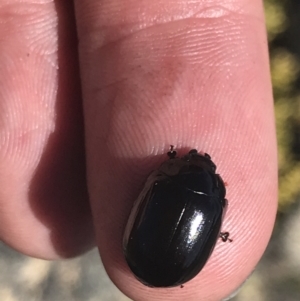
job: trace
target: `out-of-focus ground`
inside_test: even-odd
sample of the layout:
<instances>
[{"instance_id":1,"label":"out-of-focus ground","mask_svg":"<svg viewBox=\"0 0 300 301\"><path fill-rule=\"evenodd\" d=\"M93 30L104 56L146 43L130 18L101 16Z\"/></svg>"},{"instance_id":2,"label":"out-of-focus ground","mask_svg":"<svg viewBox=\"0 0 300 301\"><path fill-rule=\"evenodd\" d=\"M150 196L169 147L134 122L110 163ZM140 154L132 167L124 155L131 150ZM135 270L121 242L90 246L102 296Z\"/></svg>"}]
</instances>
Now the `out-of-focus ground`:
<instances>
[{"instance_id":1,"label":"out-of-focus ground","mask_svg":"<svg viewBox=\"0 0 300 301\"><path fill-rule=\"evenodd\" d=\"M272 238L263 258L252 275L232 301L300 301L300 75L300 0L265 0L265 4L270 50L272 77L274 92L279 154L279 207L277 221ZM114 286L105 273L96 249L76 259L57 262L50 262L26 257L0 243L0 301L117 301L131 300L126 297Z\"/></svg>"},{"instance_id":2,"label":"out-of-focus ground","mask_svg":"<svg viewBox=\"0 0 300 301\"><path fill-rule=\"evenodd\" d=\"M70 260L54 262L36 259L24 256L1 243L0 248L0 301L130 301L130 299L124 296L113 284L108 278L100 260L98 251L95 249L80 257Z\"/></svg>"}]
</instances>

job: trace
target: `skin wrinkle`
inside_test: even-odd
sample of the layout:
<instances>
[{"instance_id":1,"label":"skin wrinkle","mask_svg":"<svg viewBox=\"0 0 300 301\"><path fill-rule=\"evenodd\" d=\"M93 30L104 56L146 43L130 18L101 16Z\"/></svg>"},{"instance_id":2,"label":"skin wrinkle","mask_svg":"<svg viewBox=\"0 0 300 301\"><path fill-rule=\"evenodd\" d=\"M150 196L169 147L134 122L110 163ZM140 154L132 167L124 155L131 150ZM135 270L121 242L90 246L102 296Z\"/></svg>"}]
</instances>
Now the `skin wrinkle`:
<instances>
[{"instance_id":1,"label":"skin wrinkle","mask_svg":"<svg viewBox=\"0 0 300 301\"><path fill-rule=\"evenodd\" d=\"M142 36L140 35L134 34L136 35L130 35L123 38L123 39L108 45L101 45L101 46L98 51L103 51L106 49L110 50L118 48L118 45L123 44L131 44L131 40L133 40L136 38ZM184 36L184 30L182 33L183 37L183 41L182 41L180 46L184 51L186 48L186 41L190 41L190 35ZM117 79L117 80L113 77L111 81L112 82L105 83L105 81L103 81L105 86L109 86L115 82L119 83L117 82L121 81L128 80L128 76L127 74L125 79ZM135 56L133 59L133 62L139 60L140 56L136 54L136 52L139 50L135 50ZM175 52L174 54L170 53L167 55L171 58L176 57L178 58L178 53ZM183 52L182 54L184 58L184 61L187 61L187 52ZM197 30L199 31L198 40L202 38L203 40L202 32L201 30ZM170 45L175 38L178 39L178 37L175 37L172 33L172 38L167 39L170 40ZM222 46L226 43L227 38L225 38L223 43L219 42L220 46L220 51ZM146 41L149 35L151 36L151 33L146 35L142 35ZM160 39L156 37L155 42L156 43L160 43ZM208 39L210 37L207 33L207 29L209 32L209 27L208 29L207 27L205 32L207 36ZM121 51L128 50L123 46ZM224 62L224 65L228 66L228 62ZM239 41L241 45L243 45L243 41ZM207 48L209 49L210 47L210 52L212 52L211 46ZM199 57L197 64L202 63L201 61L199 62ZM217 64L209 64L208 65L214 66ZM138 44L139 49L142 45ZM203 57L205 57L205 53L203 53ZM240 65L234 65L240 67L242 66ZM114 73L118 76L118 72ZM159 57L159 53L158 52L157 57ZM193 30L192 28L190 32L194 31ZM229 66L231 64L230 63L231 59L229 62ZM222 66L219 62L218 65ZM208 43L204 43L205 46ZM243 46L243 49L245 49L245 46ZM193 54L197 56L197 53ZM110 63L108 61L108 67ZM206 66L208 62L205 62ZM98 85L97 88L99 89ZM110 53L107 54L110 55ZM195 44L197 43L196 41ZM171 45L170 48L171 50ZM224 48L223 51L224 53ZM199 49L198 52L200 51ZM221 55L221 50L220 53ZM207 61L207 57L206 60Z\"/></svg>"},{"instance_id":2,"label":"skin wrinkle","mask_svg":"<svg viewBox=\"0 0 300 301\"><path fill-rule=\"evenodd\" d=\"M160 88L155 90L160 92L157 96L154 96L152 91L151 97L154 99L162 99L170 96L176 94L174 87L177 80L175 80L176 78L176 74L180 75L179 79L180 77L181 79L183 72L183 70L179 70L180 65L184 66L187 65L185 61L186 60L182 60L183 63L178 62L178 52L174 51L174 55L171 54L173 53L168 53L169 58L164 58L163 63L163 65L159 65L159 69L148 72L144 71L144 81L147 82L148 87L154 85L152 86L159 87ZM126 114L126 110L131 110L132 112L135 110L139 111L139 113L143 115L143 118L144 122L146 117L147 119L147 114L148 110L145 111L146 115L142 111L137 108L139 108L138 104L141 102L133 100L131 101L136 104L138 105L133 106L129 106L127 102L123 104L118 102L114 105L111 106L115 109L111 109L111 112L120 112L125 115ZM108 56L112 56L115 52L116 57L119 53L124 53L124 49L126 54L127 49L126 45L131 44L131 40L135 40L133 36L131 39L127 39L123 41L122 41L121 45L125 45L126 46L121 46L121 50L117 50L112 52L111 47L114 46L113 50L114 49L119 49L118 46L121 43L115 43L112 45L101 47L100 52L101 57L104 57L103 56L102 52L107 49L109 50ZM109 101L110 103L113 99L113 105L116 101L116 91L122 90L122 88L123 84L120 88L120 86L113 87L114 93L115 96ZM155 83L151 84L152 81L157 78L157 79L162 78L167 79L167 81L160 81L158 82L158 86ZM186 45L187 44L182 41L180 45L181 49L186 49ZM136 58L136 54L133 60L133 64L137 64L139 63L134 63L134 61L139 60L139 54ZM134 88L134 83L133 85L134 80L130 80L131 86L130 84L131 90L133 86ZM130 72L134 72L136 67L132 67L134 68L130 68ZM172 45L172 41L176 38L171 37L173 38L170 38L170 45ZM116 120L119 118L112 118L111 114L109 120ZM105 65L101 67L105 73L106 68ZM184 39L189 41L189 36L185 36ZM167 64L167 59L170 61L171 65L169 66ZM143 75L143 71L139 71L139 76ZM129 82L127 81L125 86L123 87L127 87L129 86ZM105 84L106 79L102 75L103 81ZM110 126L106 128L109 128L111 131L114 127ZM177 60L173 61L173 57L177 57ZM159 40L155 40L156 44L157 43L161 42ZM105 136L108 137L110 136L108 132ZM107 102L109 98L105 97L106 101L104 102ZM101 102L97 106L102 107ZM121 109L125 104L125 110ZM159 74L163 72L164 72L165 70L166 74ZM186 53L184 53L183 57L186 57ZM209 64L209 65L213 66L217 64ZM131 95L135 95L137 93L131 93ZM156 111L160 111L164 112L160 109L158 110ZM121 74L125 73L126 75L126 72L122 72L121 73ZM165 90L164 86L168 89L167 90ZM204 56L206 55L202 54L200 55L206 57ZM164 62L166 62L166 64L164 67ZM123 90L122 95L125 93L126 94ZM159 57L159 54L157 54L157 57ZM118 63L116 63L116 66L118 66ZM188 67L182 67L186 69ZM170 66L175 66L173 67L170 68ZM167 92L168 90L172 93ZM195 98L195 102L196 100L198 98ZM169 25L173 25L171 24L166 24ZM147 93L146 90L144 93ZM199 65L199 61L198 59L198 63ZM120 73L119 71L117 74ZM139 87L136 88L140 89ZM122 120L122 118L119 119ZM108 63L109 65L109 60ZM167 86L170 85L169 87ZM117 94L118 96L118 91ZM100 96L99 94L98 97ZM161 101L160 104L162 103ZM168 105L170 104L165 104Z\"/></svg>"},{"instance_id":3,"label":"skin wrinkle","mask_svg":"<svg viewBox=\"0 0 300 301\"><path fill-rule=\"evenodd\" d=\"M1 167L0 182L6 189L1 192L0 202L1 214L0 219L1 223L0 234L3 241L24 254L50 259L79 255L94 245L93 230L86 186L83 137L81 95L78 65L76 31L72 1L33 1L29 0L17 1L0 1L0 67L0 89L0 128L0 163Z\"/></svg>"},{"instance_id":4,"label":"skin wrinkle","mask_svg":"<svg viewBox=\"0 0 300 301\"><path fill-rule=\"evenodd\" d=\"M276 185L275 180L265 183L265 176L269 171L264 170L263 158L270 155L275 160L271 150L274 141L262 148L258 147L261 141L252 131L251 122L261 127L261 138L274 129L270 125L274 120L264 117L271 106L271 98L267 64L266 40L262 27L262 10L257 10L254 14L246 12L251 5L257 5L258 1L248 1L243 13L237 9L237 13L228 13L225 17L184 19L153 26L153 18L161 14L175 16L174 10L183 11L182 7L158 1L147 7L147 13L142 15L145 1L133 6L133 1L103 1L100 7L94 2L84 13L79 2L77 9L85 26L79 28L79 37L87 28L92 34L81 41L81 58L83 74L90 81L84 81L85 113L87 117L96 110L100 113L104 107L112 112L108 125L99 117L86 123L87 143L87 152L94 159L87 161L91 172L90 193L93 207L99 248L107 272L120 289L135 300L219 300L234 290L253 268L266 245L273 221L275 207L271 206L273 189ZM234 233L235 242L226 249L219 244L204 270L183 289L153 290L146 288L136 281L122 260L119 242L123 239L117 220L125 224L131 205L144 177L136 171L143 162L142 158L149 158L149 169L153 169L159 157L151 160L150 151L166 149L168 144L176 143L176 148L186 147L193 142L193 147L209 152L220 166L220 172L229 183L229 209L224 224L227 230ZM247 237L242 233L249 227L259 225L265 229L261 234L251 230L251 236L261 248L243 250ZM253 216L245 216L245 207L249 208L248 199L253 207L261 203L260 194L269 209L252 210ZM97 169L115 171L110 177L100 178L91 174ZM108 205L115 201L120 207L114 206L115 221L105 217L111 214ZM125 74L127 80L100 91L95 95L94 90L123 79ZM126 179L126 183L114 194L112 182L114 178L118 183ZM111 157L105 160L93 153L95 149ZM219 282L218 290L213 290L211 279ZM270 219L259 219L266 211L271 215ZM260 107L266 108L262 124ZM111 236L115 238L108 247L105 243ZM268 101L260 105L261 93ZM261 179L258 184L251 170ZM168 12L158 5L170 6ZM115 43L107 44L106 35ZM231 126L236 130L237 135L232 135ZM143 30L139 30L138 22L142 22ZM236 112L236 105L245 108ZM114 261L123 267L118 270ZM266 194L264 183L271 194ZM109 233L100 230L109 227ZM244 2L239 1L238 7L243 6ZM245 191L244 186L249 185L249 191ZM244 261L245 253L249 260ZM106 131L105 138L100 136ZM86 50L88 42L91 46Z\"/></svg>"},{"instance_id":5,"label":"skin wrinkle","mask_svg":"<svg viewBox=\"0 0 300 301\"><path fill-rule=\"evenodd\" d=\"M83 44L85 44L89 39L99 42L94 45L100 45L105 46L111 42L120 41L125 37L125 38L135 33L145 29L149 29L158 25L187 20L195 18L203 22L207 19L216 19L225 20L225 16L228 19L232 19L235 14L238 21L240 21L247 17L256 18L245 9L242 9L243 5L238 6L234 5L234 6L228 4L226 8L224 5L212 5L202 9L199 9L200 13L199 14L193 5L187 14L183 16L184 10L179 10L178 18L174 18L172 13L162 14L162 18L154 17L155 22L148 18L145 21L140 19L141 12L139 11L135 13L126 14L126 9L122 11L122 7L118 7L118 14L113 18L105 19L108 16L100 14L95 22L93 30L90 29L86 32L80 32L82 27L79 28L79 37L84 37ZM226 13L210 18L209 18L202 13L206 11L214 11L214 7L223 8ZM146 15L149 15L149 8L148 3L145 7ZM166 14L173 17L170 19L165 19ZM120 19L119 13L125 12ZM119 23L112 23L115 19ZM258 17L262 23L264 20ZM201 8L204 4L200 4ZM87 18L89 16L82 16Z\"/></svg>"},{"instance_id":6,"label":"skin wrinkle","mask_svg":"<svg viewBox=\"0 0 300 301\"><path fill-rule=\"evenodd\" d=\"M152 81L158 78L165 78L169 80L158 83L160 85L164 84L158 89L159 93L156 97L151 93L151 97L149 105L150 105L152 99L162 99L166 97L169 97L174 94L176 95L174 87L175 83L180 79L184 71L180 69L185 67L179 67L185 65L184 60L182 64L180 64L177 59L175 63L170 59L164 61L163 66L157 70L149 71L145 72L144 79L148 84L148 87L153 82L152 86L158 86ZM144 107L139 108L139 102L134 102L138 105L134 106L129 106L125 102L125 111L121 109L123 104L116 103L115 105L111 105L110 112L116 112L120 111L125 113L128 109L138 112L143 116L143 120L148 119L147 114L143 113L149 110L143 111ZM115 103L118 92L121 88L118 84L117 86L113 85L110 90L113 90L114 97L110 99L111 98L103 98L107 101L98 103L99 109L104 107L102 106L109 106L109 103ZM127 79L124 83L121 79L122 87L125 82L125 87L129 85L130 81L132 86L132 80ZM101 88L97 91L96 96L97 98L101 96L103 91ZM153 114L154 120L149 116L152 122L158 117ZM148 92L144 91L144 95L146 96ZM111 114L109 120L113 120L112 116ZM162 106L162 101L157 105ZM176 74L180 75L180 77L176 78ZM162 109L157 108L158 111L163 111ZM104 136L108 137L109 133ZM143 74L143 71L138 73ZM113 128L110 126L106 128ZM120 83L120 80L116 82ZM108 84L109 87L112 84ZM164 74L159 74L163 72ZM127 92L122 92L123 94ZM133 95L135 93L130 93ZM168 105L168 103L165 104Z\"/></svg>"},{"instance_id":7,"label":"skin wrinkle","mask_svg":"<svg viewBox=\"0 0 300 301\"><path fill-rule=\"evenodd\" d=\"M0 36L1 92L0 108L4 108L0 122L5 124L0 136L10 145L0 149L2 190L0 198L0 235L6 243L24 253L48 259L72 256L82 253L93 245L93 228L88 199L92 205L97 242L106 271L119 289L136 301L201 301L216 301L229 294L246 278L260 258L267 243L272 229L276 210L276 150L269 69L261 0L201 0L197 1L155 0L75 0L76 20L72 0L39 1L23 0L0 0ZM122 232L132 205L150 171L156 168L164 160L170 144L175 144L178 152L184 154L192 148L208 152L218 165L218 171L229 184L227 189L230 206L223 225L235 241L229 245L219 243L203 271L183 288L157 290L144 287L131 275L122 253ZM85 123L85 140L84 144L81 101L84 105ZM21 130L36 129L24 136ZM85 176L85 154L87 159L87 180ZM8 127L7 119L17 133ZM18 157L8 150L18 151ZM85 186L86 180L89 186L89 195ZM80 73L77 64L79 60L81 65ZM79 46L80 58L76 57Z\"/></svg>"},{"instance_id":8,"label":"skin wrinkle","mask_svg":"<svg viewBox=\"0 0 300 301\"><path fill-rule=\"evenodd\" d=\"M149 30L154 30L157 28L161 28L162 25L166 25L170 24L175 27L178 23L178 28L180 28L179 25L183 22L198 23L200 24L206 21L206 19L219 20L222 24L222 30L224 30L224 23L234 24L231 15L230 20L226 19L227 15L224 15L213 18L207 18L200 15L195 14L190 16L170 20L166 20L163 22L154 22L152 23L146 22L142 25L137 21L134 23L122 23L110 26L99 26L97 29L96 27L94 32L89 32L83 36L84 40L80 39L79 42L83 44L87 43L87 40L94 40L98 42L97 44L97 50L99 46L104 47L110 47L111 44L120 43L125 40L137 34L142 33ZM235 24L242 24L241 21L246 17L250 17L247 15L242 15L236 12ZM203 34L207 34L209 27L205 26L203 29ZM213 27L214 32L218 33L215 27ZM188 34L190 32L184 32L184 34ZM199 28L193 30L199 31ZM223 33L222 31L219 33Z\"/></svg>"},{"instance_id":9,"label":"skin wrinkle","mask_svg":"<svg viewBox=\"0 0 300 301\"><path fill-rule=\"evenodd\" d=\"M240 1L187 1L173 1L174 3L172 6L172 1L157 1L149 5L149 1L139 1L139 5L134 5L134 1L114 1L110 2L106 1L102 2L100 11L98 8L98 11L97 20L93 20L93 16L97 16L95 14L89 15L82 15L83 19L89 19L95 26L97 31L110 27L115 28L116 25L131 25L133 28L135 23L139 26L150 26L156 23L162 23L184 19L196 16L199 18L218 18L227 16L235 13L243 16L243 14L249 14L253 15L249 9L249 5L245 5ZM84 10L93 12L92 6L89 10ZM109 15L105 14L106 11L110 11ZM91 1L92 5L96 3ZM104 27L100 27L102 23Z\"/></svg>"}]
</instances>

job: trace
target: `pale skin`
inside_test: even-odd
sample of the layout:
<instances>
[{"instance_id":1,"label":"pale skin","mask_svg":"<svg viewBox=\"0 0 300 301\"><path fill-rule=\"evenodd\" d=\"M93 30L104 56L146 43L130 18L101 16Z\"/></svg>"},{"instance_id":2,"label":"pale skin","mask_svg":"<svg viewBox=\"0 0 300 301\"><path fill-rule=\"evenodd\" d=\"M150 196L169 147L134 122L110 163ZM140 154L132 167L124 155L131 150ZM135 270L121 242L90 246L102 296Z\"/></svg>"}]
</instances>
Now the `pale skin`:
<instances>
[{"instance_id":1,"label":"pale skin","mask_svg":"<svg viewBox=\"0 0 300 301\"><path fill-rule=\"evenodd\" d=\"M168 0L91 0L61 1L39 0L0 0L0 237L6 244L27 255L47 259L66 258L79 255L97 245L106 269L113 282L132 299L140 301L167 300L219 300L229 295L248 277L263 254L273 229L277 200L277 167L274 119L266 37L262 3L258 0L200 0L192 1ZM170 144L174 144L180 155L193 148L210 154L227 185L228 210L222 230L230 232L233 243L219 241L208 263L199 275L182 288L162 289L150 289L138 282L129 271L122 254L122 233L132 204L148 174L164 160Z\"/></svg>"}]
</instances>

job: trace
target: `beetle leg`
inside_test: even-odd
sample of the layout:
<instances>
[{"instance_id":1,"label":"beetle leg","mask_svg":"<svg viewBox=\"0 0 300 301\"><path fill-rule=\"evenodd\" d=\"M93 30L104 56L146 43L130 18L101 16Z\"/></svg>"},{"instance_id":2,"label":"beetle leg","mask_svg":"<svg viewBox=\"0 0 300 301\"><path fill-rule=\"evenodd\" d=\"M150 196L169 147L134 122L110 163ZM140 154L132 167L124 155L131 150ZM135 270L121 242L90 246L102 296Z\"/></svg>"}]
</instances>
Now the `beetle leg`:
<instances>
[{"instance_id":1,"label":"beetle leg","mask_svg":"<svg viewBox=\"0 0 300 301\"><path fill-rule=\"evenodd\" d=\"M224 198L222 201L223 208L226 210L227 210L228 204L228 200Z\"/></svg>"},{"instance_id":2,"label":"beetle leg","mask_svg":"<svg viewBox=\"0 0 300 301\"><path fill-rule=\"evenodd\" d=\"M209 154L205 153L204 156L209 159L211 159L211 156Z\"/></svg>"},{"instance_id":3,"label":"beetle leg","mask_svg":"<svg viewBox=\"0 0 300 301\"><path fill-rule=\"evenodd\" d=\"M229 238L229 232L220 232L220 234L219 235L223 242L226 242L228 240L230 242L234 241L233 240Z\"/></svg>"}]
</instances>

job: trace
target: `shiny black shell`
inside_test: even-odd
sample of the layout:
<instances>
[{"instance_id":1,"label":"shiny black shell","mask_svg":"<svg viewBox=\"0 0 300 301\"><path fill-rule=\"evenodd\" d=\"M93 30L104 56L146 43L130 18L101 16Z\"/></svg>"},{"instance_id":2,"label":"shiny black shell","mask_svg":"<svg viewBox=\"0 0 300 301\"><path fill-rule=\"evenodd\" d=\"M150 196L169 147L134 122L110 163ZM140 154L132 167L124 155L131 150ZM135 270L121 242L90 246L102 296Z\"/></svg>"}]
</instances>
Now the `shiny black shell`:
<instances>
[{"instance_id":1,"label":"shiny black shell","mask_svg":"<svg viewBox=\"0 0 300 301\"><path fill-rule=\"evenodd\" d=\"M171 287L181 285L196 276L204 266L213 250L220 234L222 222L227 206L227 201L224 196L226 192L224 183L219 175L215 173L216 167L208 154L200 154L196 150L192 150L186 155L180 158L176 156L176 152L172 149L168 154L170 158L161 165L159 169L150 174L141 193L138 197L130 214L123 237L123 248L126 260L135 277L144 284L151 287Z\"/></svg>"}]
</instances>

